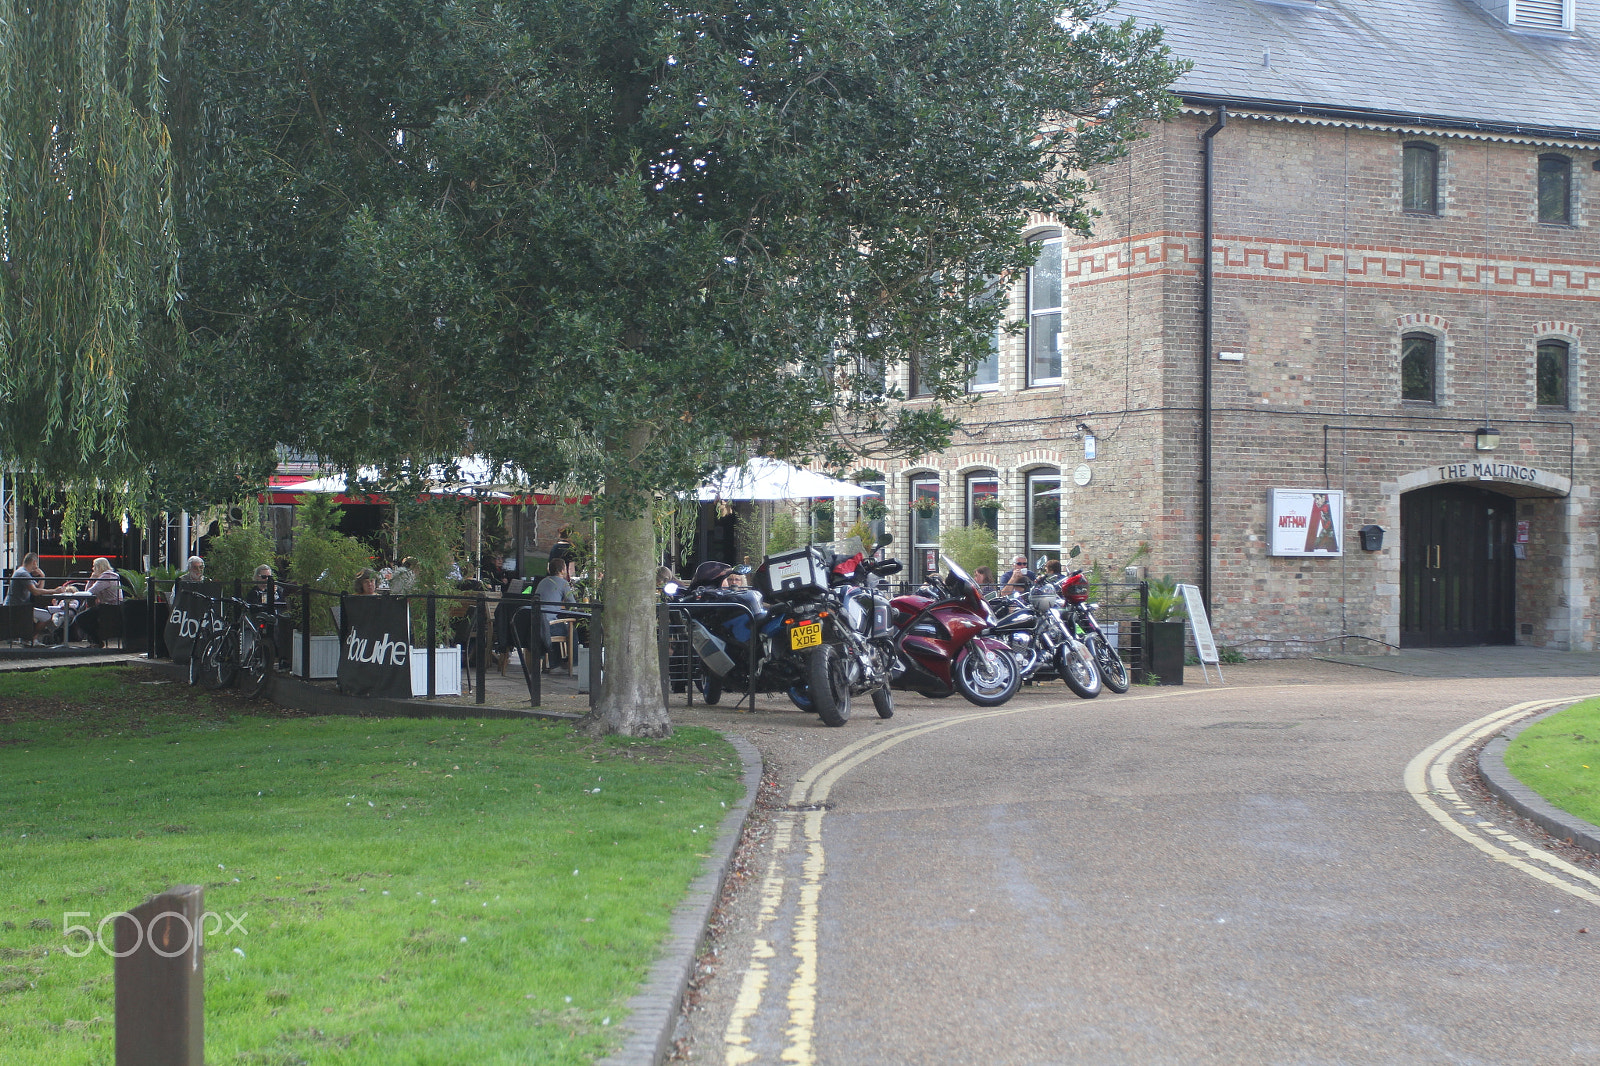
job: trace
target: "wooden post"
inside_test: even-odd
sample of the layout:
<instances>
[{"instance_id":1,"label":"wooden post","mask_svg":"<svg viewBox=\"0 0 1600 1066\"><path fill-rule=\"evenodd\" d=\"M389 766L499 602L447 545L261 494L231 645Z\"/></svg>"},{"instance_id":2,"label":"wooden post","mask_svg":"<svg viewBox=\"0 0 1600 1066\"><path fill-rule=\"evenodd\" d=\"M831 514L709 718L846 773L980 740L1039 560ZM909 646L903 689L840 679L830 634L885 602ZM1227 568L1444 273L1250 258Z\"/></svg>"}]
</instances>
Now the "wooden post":
<instances>
[{"instance_id":1,"label":"wooden post","mask_svg":"<svg viewBox=\"0 0 1600 1066\"><path fill-rule=\"evenodd\" d=\"M177 885L115 919L115 1066L203 1066L203 887L198 885Z\"/></svg>"}]
</instances>

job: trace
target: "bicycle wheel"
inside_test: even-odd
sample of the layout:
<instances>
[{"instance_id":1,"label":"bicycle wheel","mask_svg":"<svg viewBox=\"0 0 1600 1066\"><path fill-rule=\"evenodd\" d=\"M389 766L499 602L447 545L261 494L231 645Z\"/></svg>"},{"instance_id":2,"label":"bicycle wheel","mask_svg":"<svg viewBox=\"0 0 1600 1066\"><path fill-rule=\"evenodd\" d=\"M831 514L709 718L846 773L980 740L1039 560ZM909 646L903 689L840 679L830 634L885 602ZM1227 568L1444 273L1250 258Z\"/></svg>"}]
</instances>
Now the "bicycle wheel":
<instances>
[{"instance_id":1,"label":"bicycle wheel","mask_svg":"<svg viewBox=\"0 0 1600 1066\"><path fill-rule=\"evenodd\" d=\"M232 685L238 677L239 665L238 642L238 631L231 627L209 639L201 658L200 673L201 682L207 689L218 690Z\"/></svg>"},{"instance_id":2,"label":"bicycle wheel","mask_svg":"<svg viewBox=\"0 0 1600 1066\"><path fill-rule=\"evenodd\" d=\"M276 653L270 641L258 637L252 641L241 662L242 694L247 698L255 698L261 695L266 685L268 676L271 672Z\"/></svg>"},{"instance_id":3,"label":"bicycle wheel","mask_svg":"<svg viewBox=\"0 0 1600 1066\"><path fill-rule=\"evenodd\" d=\"M203 633L196 637L191 646L189 658L187 663L188 677L188 682L191 686L198 685L202 678L203 657L212 637Z\"/></svg>"}]
</instances>

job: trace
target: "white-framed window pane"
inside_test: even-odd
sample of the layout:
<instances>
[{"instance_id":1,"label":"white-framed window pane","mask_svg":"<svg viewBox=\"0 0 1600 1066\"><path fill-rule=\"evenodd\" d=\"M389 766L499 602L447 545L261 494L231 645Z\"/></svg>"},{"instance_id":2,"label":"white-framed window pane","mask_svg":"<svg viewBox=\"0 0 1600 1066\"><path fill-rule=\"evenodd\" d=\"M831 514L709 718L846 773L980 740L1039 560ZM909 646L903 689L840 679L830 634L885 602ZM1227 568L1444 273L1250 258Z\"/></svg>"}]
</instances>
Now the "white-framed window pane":
<instances>
[{"instance_id":1,"label":"white-framed window pane","mask_svg":"<svg viewBox=\"0 0 1600 1066\"><path fill-rule=\"evenodd\" d=\"M940 485L937 479L915 480L911 487L911 520L915 575L919 581L938 569L939 541L939 511Z\"/></svg>"},{"instance_id":2,"label":"white-framed window pane","mask_svg":"<svg viewBox=\"0 0 1600 1066\"><path fill-rule=\"evenodd\" d=\"M1039 242L1039 253L1034 266L1030 272L1029 309L1034 313L1059 309L1062 304L1062 242L1060 237Z\"/></svg>"},{"instance_id":3,"label":"white-framed window pane","mask_svg":"<svg viewBox=\"0 0 1600 1066\"><path fill-rule=\"evenodd\" d=\"M1035 265L1029 272L1028 295L1029 322L1027 368L1029 385L1057 382L1062 376L1061 338L1063 281L1062 274L1062 241L1059 237L1040 241Z\"/></svg>"},{"instance_id":4,"label":"white-framed window pane","mask_svg":"<svg viewBox=\"0 0 1600 1066\"><path fill-rule=\"evenodd\" d=\"M1031 323L1029 351L1030 358L1029 375L1030 383L1036 383L1059 380L1062 374L1062 361L1060 348L1061 330L1061 313L1053 313L1033 316Z\"/></svg>"},{"instance_id":5,"label":"white-framed window pane","mask_svg":"<svg viewBox=\"0 0 1600 1066\"><path fill-rule=\"evenodd\" d=\"M1000 339L998 330L990 337L990 350L988 356L977 364L968 387L974 391L994 388L998 387L1000 356L999 343Z\"/></svg>"},{"instance_id":6,"label":"white-framed window pane","mask_svg":"<svg viewBox=\"0 0 1600 1066\"><path fill-rule=\"evenodd\" d=\"M999 496L999 482L996 475L986 473L969 476L967 486L967 525L983 525L992 532L997 532L997 523Z\"/></svg>"},{"instance_id":7,"label":"white-framed window pane","mask_svg":"<svg viewBox=\"0 0 1600 1066\"><path fill-rule=\"evenodd\" d=\"M1061 479L1057 471L1030 474L1028 478L1028 509L1027 532L1029 566L1036 565L1041 557L1059 560L1061 536Z\"/></svg>"}]
</instances>

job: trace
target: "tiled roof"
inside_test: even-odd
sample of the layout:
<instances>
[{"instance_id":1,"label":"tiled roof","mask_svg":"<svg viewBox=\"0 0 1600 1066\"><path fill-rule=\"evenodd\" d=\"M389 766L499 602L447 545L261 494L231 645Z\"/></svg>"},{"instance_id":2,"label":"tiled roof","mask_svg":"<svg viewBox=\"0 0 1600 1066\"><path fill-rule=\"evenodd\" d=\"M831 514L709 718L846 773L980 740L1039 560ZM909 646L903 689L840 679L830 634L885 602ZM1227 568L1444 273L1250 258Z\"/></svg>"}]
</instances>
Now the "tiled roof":
<instances>
[{"instance_id":1,"label":"tiled roof","mask_svg":"<svg viewBox=\"0 0 1600 1066\"><path fill-rule=\"evenodd\" d=\"M1508 26L1469 0L1121 0L1110 16L1162 24L1169 48L1195 65L1174 87L1181 96L1421 117L1600 138L1600 0L1578 0L1573 34L1525 31Z\"/></svg>"}]
</instances>

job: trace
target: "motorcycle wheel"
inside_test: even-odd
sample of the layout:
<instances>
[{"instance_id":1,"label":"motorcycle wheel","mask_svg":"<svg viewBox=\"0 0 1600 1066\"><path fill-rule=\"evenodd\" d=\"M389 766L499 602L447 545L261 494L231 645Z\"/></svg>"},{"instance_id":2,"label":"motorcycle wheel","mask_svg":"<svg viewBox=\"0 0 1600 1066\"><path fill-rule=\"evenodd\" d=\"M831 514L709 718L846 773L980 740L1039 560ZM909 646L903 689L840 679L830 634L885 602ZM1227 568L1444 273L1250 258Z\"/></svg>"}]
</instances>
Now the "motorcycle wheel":
<instances>
[{"instance_id":1,"label":"motorcycle wheel","mask_svg":"<svg viewBox=\"0 0 1600 1066\"><path fill-rule=\"evenodd\" d=\"M1105 687L1118 694L1127 692L1130 685L1130 678L1127 670L1117 651L1109 643L1102 633L1094 633L1089 636L1088 643Z\"/></svg>"},{"instance_id":2,"label":"motorcycle wheel","mask_svg":"<svg viewBox=\"0 0 1600 1066\"><path fill-rule=\"evenodd\" d=\"M1058 651L1057 668L1064 681L1075 694L1084 699L1092 699L1100 694L1102 687L1101 676L1088 653L1081 643L1074 642L1063 645Z\"/></svg>"},{"instance_id":3,"label":"motorcycle wheel","mask_svg":"<svg viewBox=\"0 0 1600 1066\"><path fill-rule=\"evenodd\" d=\"M792 685L788 691L788 695L794 705L803 712L814 713L815 707L809 696L809 692L804 685Z\"/></svg>"},{"instance_id":4,"label":"motorcycle wheel","mask_svg":"<svg viewBox=\"0 0 1600 1066\"><path fill-rule=\"evenodd\" d=\"M880 718L885 719L891 718L894 714L894 702L891 690L886 685L872 692L872 702Z\"/></svg>"},{"instance_id":5,"label":"motorcycle wheel","mask_svg":"<svg viewBox=\"0 0 1600 1066\"><path fill-rule=\"evenodd\" d=\"M833 645L823 644L811 653L808 664L808 690L817 714L826 725L835 727L844 725L850 717L850 693L846 662Z\"/></svg>"},{"instance_id":6,"label":"motorcycle wheel","mask_svg":"<svg viewBox=\"0 0 1600 1066\"><path fill-rule=\"evenodd\" d=\"M961 652L952 669L954 685L964 698L975 705L988 707L1001 705L1013 696L1021 684L1021 675L1013 655L997 653L991 650L990 657L995 667L992 675L985 676L982 656L969 646Z\"/></svg>"},{"instance_id":7,"label":"motorcycle wheel","mask_svg":"<svg viewBox=\"0 0 1600 1066\"><path fill-rule=\"evenodd\" d=\"M716 675L707 673L699 676L696 680L702 694L703 702L707 705L715 705L720 702L723 692L722 679Z\"/></svg>"}]
</instances>

